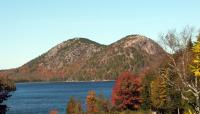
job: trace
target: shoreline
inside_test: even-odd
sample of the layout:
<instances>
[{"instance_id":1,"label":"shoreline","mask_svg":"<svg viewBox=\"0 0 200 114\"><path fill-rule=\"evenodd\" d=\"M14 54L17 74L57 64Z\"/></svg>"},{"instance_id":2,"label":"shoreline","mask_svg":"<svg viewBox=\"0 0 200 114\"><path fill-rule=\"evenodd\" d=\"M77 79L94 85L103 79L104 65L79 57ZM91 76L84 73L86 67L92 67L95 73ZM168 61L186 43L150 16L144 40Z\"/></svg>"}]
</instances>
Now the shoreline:
<instances>
[{"instance_id":1,"label":"shoreline","mask_svg":"<svg viewBox=\"0 0 200 114\"><path fill-rule=\"evenodd\" d=\"M60 82L65 83L74 83L87 82L113 82L116 80L91 80L87 81L37 81L33 82L35 81L31 82L14 82L17 84L25 84L38 83L62 83Z\"/></svg>"}]
</instances>

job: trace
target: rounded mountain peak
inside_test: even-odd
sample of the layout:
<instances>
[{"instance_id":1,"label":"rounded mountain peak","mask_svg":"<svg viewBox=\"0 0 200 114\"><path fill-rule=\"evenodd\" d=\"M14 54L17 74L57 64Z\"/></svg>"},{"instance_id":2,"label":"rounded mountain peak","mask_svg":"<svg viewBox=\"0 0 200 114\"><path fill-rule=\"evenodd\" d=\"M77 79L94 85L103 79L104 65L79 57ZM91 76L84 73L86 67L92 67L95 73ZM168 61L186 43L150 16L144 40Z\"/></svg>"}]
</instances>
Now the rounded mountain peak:
<instances>
[{"instance_id":1,"label":"rounded mountain peak","mask_svg":"<svg viewBox=\"0 0 200 114\"><path fill-rule=\"evenodd\" d=\"M103 46L104 45L102 45L98 43L93 41L86 38L79 37L75 37L77 38L70 39L59 44L54 47L47 52L47 56L53 57L51 56L56 56L57 54L58 53L62 51L63 53L63 51L65 52L71 50L75 50L77 51L83 49L97 49Z\"/></svg>"},{"instance_id":2,"label":"rounded mountain peak","mask_svg":"<svg viewBox=\"0 0 200 114\"><path fill-rule=\"evenodd\" d=\"M147 39L147 37L139 34L131 34L133 35L128 35L123 38L132 39L137 39L138 38L143 39Z\"/></svg>"},{"instance_id":3,"label":"rounded mountain peak","mask_svg":"<svg viewBox=\"0 0 200 114\"><path fill-rule=\"evenodd\" d=\"M133 34L135 35L130 35L126 36L120 40L114 43L113 46L115 47L117 46L125 48L134 48L141 51L145 51L147 53L153 55L151 54L155 54L160 53L165 51L156 43L156 42L149 38L145 36L137 34Z\"/></svg>"},{"instance_id":4,"label":"rounded mountain peak","mask_svg":"<svg viewBox=\"0 0 200 114\"><path fill-rule=\"evenodd\" d=\"M145 36L137 34L132 34L134 35L129 35L124 37L124 38L121 39L122 43L124 40L124 42L131 41L137 42L140 41L146 41L151 40L151 39ZM152 41L153 41L153 40L152 39Z\"/></svg>"},{"instance_id":5,"label":"rounded mountain peak","mask_svg":"<svg viewBox=\"0 0 200 114\"><path fill-rule=\"evenodd\" d=\"M100 44L87 38L81 37L75 37L73 38L63 42L65 44L78 43L91 44L98 46L103 45L101 44ZM62 44L62 43L61 42L61 44Z\"/></svg>"}]
</instances>

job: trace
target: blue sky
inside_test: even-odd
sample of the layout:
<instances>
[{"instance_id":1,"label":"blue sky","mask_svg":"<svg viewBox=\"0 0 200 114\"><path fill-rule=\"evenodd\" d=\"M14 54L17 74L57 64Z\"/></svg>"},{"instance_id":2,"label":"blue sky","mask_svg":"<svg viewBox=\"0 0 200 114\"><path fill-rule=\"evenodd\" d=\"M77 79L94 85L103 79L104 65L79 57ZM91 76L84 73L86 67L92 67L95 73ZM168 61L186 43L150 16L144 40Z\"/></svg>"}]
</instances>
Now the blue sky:
<instances>
[{"instance_id":1,"label":"blue sky","mask_svg":"<svg viewBox=\"0 0 200 114\"><path fill-rule=\"evenodd\" d=\"M1 51L0 60L0 69L14 68L20 66L45 52L57 44L74 37L85 37L103 44L109 44L116 41L125 36L131 34L141 34L149 37L158 42L158 34L165 32L169 29L175 29L181 30L184 26L189 25L198 28L200 27L200 1L198 0L132 0L0 0L0 53Z\"/></svg>"}]
</instances>

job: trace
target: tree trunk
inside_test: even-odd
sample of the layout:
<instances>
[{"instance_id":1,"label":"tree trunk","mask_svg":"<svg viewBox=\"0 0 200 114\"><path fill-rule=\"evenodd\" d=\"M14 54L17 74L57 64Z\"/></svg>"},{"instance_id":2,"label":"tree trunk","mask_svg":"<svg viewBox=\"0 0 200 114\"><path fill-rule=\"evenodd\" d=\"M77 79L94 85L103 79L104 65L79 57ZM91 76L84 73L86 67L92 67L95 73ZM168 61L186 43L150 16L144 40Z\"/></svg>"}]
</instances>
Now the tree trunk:
<instances>
[{"instance_id":1,"label":"tree trunk","mask_svg":"<svg viewBox=\"0 0 200 114\"><path fill-rule=\"evenodd\" d=\"M156 111L152 111L152 114L157 114L157 112Z\"/></svg>"},{"instance_id":2,"label":"tree trunk","mask_svg":"<svg viewBox=\"0 0 200 114\"><path fill-rule=\"evenodd\" d=\"M199 98L199 94L198 94L194 97L196 97L196 105L195 109L197 113L198 114L200 114L200 107ZM196 75L195 80L195 85L197 89L198 87L198 77Z\"/></svg>"},{"instance_id":3,"label":"tree trunk","mask_svg":"<svg viewBox=\"0 0 200 114\"><path fill-rule=\"evenodd\" d=\"M197 96L196 99L196 109L195 109L197 113L198 114L200 114L200 105L199 100L199 96Z\"/></svg>"},{"instance_id":4,"label":"tree trunk","mask_svg":"<svg viewBox=\"0 0 200 114\"><path fill-rule=\"evenodd\" d=\"M180 109L178 107L177 112L179 114L180 114Z\"/></svg>"}]
</instances>

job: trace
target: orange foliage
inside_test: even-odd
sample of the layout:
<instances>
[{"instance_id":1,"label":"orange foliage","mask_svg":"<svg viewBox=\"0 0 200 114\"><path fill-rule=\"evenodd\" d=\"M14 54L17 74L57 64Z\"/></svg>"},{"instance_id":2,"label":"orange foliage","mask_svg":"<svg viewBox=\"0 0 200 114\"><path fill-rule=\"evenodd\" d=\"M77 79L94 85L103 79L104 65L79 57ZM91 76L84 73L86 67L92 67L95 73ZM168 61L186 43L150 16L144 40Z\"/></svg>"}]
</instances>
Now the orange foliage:
<instances>
[{"instance_id":1,"label":"orange foliage","mask_svg":"<svg viewBox=\"0 0 200 114\"><path fill-rule=\"evenodd\" d=\"M97 103L96 105L97 101L96 94L94 91L90 91L89 90L88 95L86 98L87 110L89 113L94 113L98 112Z\"/></svg>"},{"instance_id":2,"label":"orange foliage","mask_svg":"<svg viewBox=\"0 0 200 114\"><path fill-rule=\"evenodd\" d=\"M67 111L66 109L67 113L68 114L81 114L83 112L82 109L81 103L77 101L72 97L71 97L67 105Z\"/></svg>"},{"instance_id":3,"label":"orange foliage","mask_svg":"<svg viewBox=\"0 0 200 114\"><path fill-rule=\"evenodd\" d=\"M48 113L51 114L58 114L58 111L54 109L55 110L52 110Z\"/></svg>"}]
</instances>

